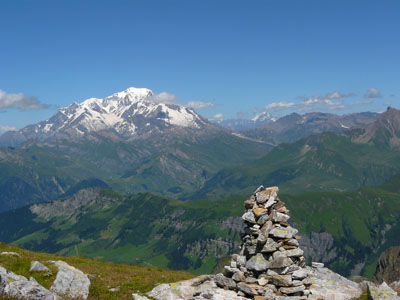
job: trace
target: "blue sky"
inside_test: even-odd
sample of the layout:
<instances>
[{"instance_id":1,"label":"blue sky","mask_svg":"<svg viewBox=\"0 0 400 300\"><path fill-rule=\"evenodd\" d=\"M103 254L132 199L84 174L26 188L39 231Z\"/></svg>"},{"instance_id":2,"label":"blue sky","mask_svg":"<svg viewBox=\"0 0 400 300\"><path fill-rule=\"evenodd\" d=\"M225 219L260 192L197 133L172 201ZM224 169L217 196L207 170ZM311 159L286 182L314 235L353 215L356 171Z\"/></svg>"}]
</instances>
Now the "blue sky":
<instances>
[{"instance_id":1,"label":"blue sky","mask_svg":"<svg viewBox=\"0 0 400 300\"><path fill-rule=\"evenodd\" d=\"M248 1L198 0L88 1L82 0L36 1L0 0L0 125L19 128L49 118L60 107L92 97L105 97L130 86L151 88L155 93L165 92L176 95L177 103L184 104L192 101L208 103L209 107L196 110L208 118L222 114L224 118L250 117L266 109L277 116L292 112L324 111L342 114L355 111L383 111L389 104L400 109L400 17L400 0L345 0L305 0Z\"/></svg>"}]
</instances>

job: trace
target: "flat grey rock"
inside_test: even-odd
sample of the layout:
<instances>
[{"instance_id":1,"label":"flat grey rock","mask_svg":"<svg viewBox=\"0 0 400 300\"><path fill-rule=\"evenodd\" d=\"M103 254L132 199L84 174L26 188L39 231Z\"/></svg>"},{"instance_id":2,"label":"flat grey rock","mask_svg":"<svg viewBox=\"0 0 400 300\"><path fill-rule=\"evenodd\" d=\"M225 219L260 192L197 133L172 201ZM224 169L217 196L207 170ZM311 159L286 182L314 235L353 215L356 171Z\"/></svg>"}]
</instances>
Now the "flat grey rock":
<instances>
[{"instance_id":1,"label":"flat grey rock","mask_svg":"<svg viewBox=\"0 0 400 300\"><path fill-rule=\"evenodd\" d=\"M298 230L293 228L289 226L290 227L276 227L272 229L269 233L271 235L277 238L291 239L294 235L298 233Z\"/></svg>"},{"instance_id":2,"label":"flat grey rock","mask_svg":"<svg viewBox=\"0 0 400 300\"><path fill-rule=\"evenodd\" d=\"M348 300L360 297L362 293L361 288L359 284L349 280L334 272L326 268L313 268L307 267L312 285L310 287L310 291L313 297L317 299L332 300L330 299L341 300Z\"/></svg>"}]
</instances>

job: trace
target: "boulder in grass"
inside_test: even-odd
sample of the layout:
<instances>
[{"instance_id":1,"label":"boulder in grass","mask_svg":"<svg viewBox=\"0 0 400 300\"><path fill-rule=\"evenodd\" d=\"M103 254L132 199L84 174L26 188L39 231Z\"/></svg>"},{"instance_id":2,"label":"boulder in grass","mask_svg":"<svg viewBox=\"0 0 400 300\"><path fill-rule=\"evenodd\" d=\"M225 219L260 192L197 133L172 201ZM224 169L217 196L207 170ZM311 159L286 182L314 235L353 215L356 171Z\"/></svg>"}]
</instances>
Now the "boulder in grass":
<instances>
[{"instance_id":1,"label":"boulder in grass","mask_svg":"<svg viewBox=\"0 0 400 300\"><path fill-rule=\"evenodd\" d=\"M76 298L87 299L88 295L89 295L90 281L86 274L63 261L57 261L53 262L58 268L56 279L50 289L58 294L64 295L70 298Z\"/></svg>"},{"instance_id":2,"label":"boulder in grass","mask_svg":"<svg viewBox=\"0 0 400 300\"><path fill-rule=\"evenodd\" d=\"M32 261L31 263L30 272L48 272L50 271L49 268L48 268L44 265L38 261Z\"/></svg>"},{"instance_id":3,"label":"boulder in grass","mask_svg":"<svg viewBox=\"0 0 400 300\"><path fill-rule=\"evenodd\" d=\"M62 300L62 298L48 290L39 284L37 282L34 278L30 278L29 280L23 276L18 275L0 266L0 294L3 293L12 298L22 299L37 300Z\"/></svg>"}]
</instances>

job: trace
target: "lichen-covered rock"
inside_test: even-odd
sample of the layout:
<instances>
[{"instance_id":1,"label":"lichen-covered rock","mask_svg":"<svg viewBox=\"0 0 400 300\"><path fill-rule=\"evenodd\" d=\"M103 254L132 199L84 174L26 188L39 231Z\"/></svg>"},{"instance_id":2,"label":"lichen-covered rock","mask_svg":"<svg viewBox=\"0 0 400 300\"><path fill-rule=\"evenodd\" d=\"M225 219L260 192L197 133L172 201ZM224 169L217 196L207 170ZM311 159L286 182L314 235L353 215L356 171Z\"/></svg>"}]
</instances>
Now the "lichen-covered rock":
<instances>
[{"instance_id":1,"label":"lichen-covered rock","mask_svg":"<svg viewBox=\"0 0 400 300\"><path fill-rule=\"evenodd\" d=\"M362 293L360 285L343 277L338 274L333 272L326 268L313 268L307 267L312 285L310 287L310 291L313 296L316 299L333 300L331 299L340 300L348 300L360 297Z\"/></svg>"},{"instance_id":2,"label":"lichen-covered rock","mask_svg":"<svg viewBox=\"0 0 400 300\"><path fill-rule=\"evenodd\" d=\"M264 271L270 266L271 262L266 260L264 256L262 254L258 253L249 259L246 264L246 268L250 270L260 271Z\"/></svg>"},{"instance_id":3,"label":"lichen-covered rock","mask_svg":"<svg viewBox=\"0 0 400 300\"><path fill-rule=\"evenodd\" d=\"M71 298L76 298L87 299L89 294L90 282L88 276L81 271L71 266L65 262L61 261L52 262L58 267L58 272L55 281L50 289L58 294L64 295Z\"/></svg>"},{"instance_id":4,"label":"lichen-covered rock","mask_svg":"<svg viewBox=\"0 0 400 300\"><path fill-rule=\"evenodd\" d=\"M134 293L133 295L132 293L133 300L151 300L145 296L144 296Z\"/></svg>"},{"instance_id":5,"label":"lichen-covered rock","mask_svg":"<svg viewBox=\"0 0 400 300\"><path fill-rule=\"evenodd\" d=\"M10 297L15 298L21 299L38 300L62 300L62 298L51 292L39 284L37 282L34 278L30 278L29 280L23 276L21 276L9 271L2 267L0 267L0 294L3 293Z\"/></svg>"},{"instance_id":6,"label":"lichen-covered rock","mask_svg":"<svg viewBox=\"0 0 400 300\"><path fill-rule=\"evenodd\" d=\"M384 282L380 285L378 286L374 284L371 282L367 282L367 288L368 296L370 300L400 300L400 298L395 291Z\"/></svg>"},{"instance_id":7,"label":"lichen-covered rock","mask_svg":"<svg viewBox=\"0 0 400 300\"><path fill-rule=\"evenodd\" d=\"M296 235L298 231L298 230L293 228L289 226L290 227L276 227L272 229L269 233L273 236L277 238L290 239Z\"/></svg>"},{"instance_id":8,"label":"lichen-covered rock","mask_svg":"<svg viewBox=\"0 0 400 300\"><path fill-rule=\"evenodd\" d=\"M50 271L49 268L48 268L44 265L38 261L32 261L31 263L30 272L48 272Z\"/></svg>"}]
</instances>

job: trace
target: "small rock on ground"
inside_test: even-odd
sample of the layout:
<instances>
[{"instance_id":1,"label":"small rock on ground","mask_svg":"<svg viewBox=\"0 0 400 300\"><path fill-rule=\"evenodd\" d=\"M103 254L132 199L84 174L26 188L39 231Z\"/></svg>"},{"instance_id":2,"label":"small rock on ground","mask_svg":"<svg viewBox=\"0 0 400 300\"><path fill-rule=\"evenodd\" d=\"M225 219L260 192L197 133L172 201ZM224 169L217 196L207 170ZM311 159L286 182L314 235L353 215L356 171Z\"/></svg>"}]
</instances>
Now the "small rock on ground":
<instances>
[{"instance_id":1,"label":"small rock on ground","mask_svg":"<svg viewBox=\"0 0 400 300\"><path fill-rule=\"evenodd\" d=\"M9 256L13 256L20 257L20 254L19 254L15 252L1 252L0 255Z\"/></svg>"},{"instance_id":2,"label":"small rock on ground","mask_svg":"<svg viewBox=\"0 0 400 300\"><path fill-rule=\"evenodd\" d=\"M30 272L49 272L50 270L44 265L38 261L32 261L31 263Z\"/></svg>"}]
</instances>

